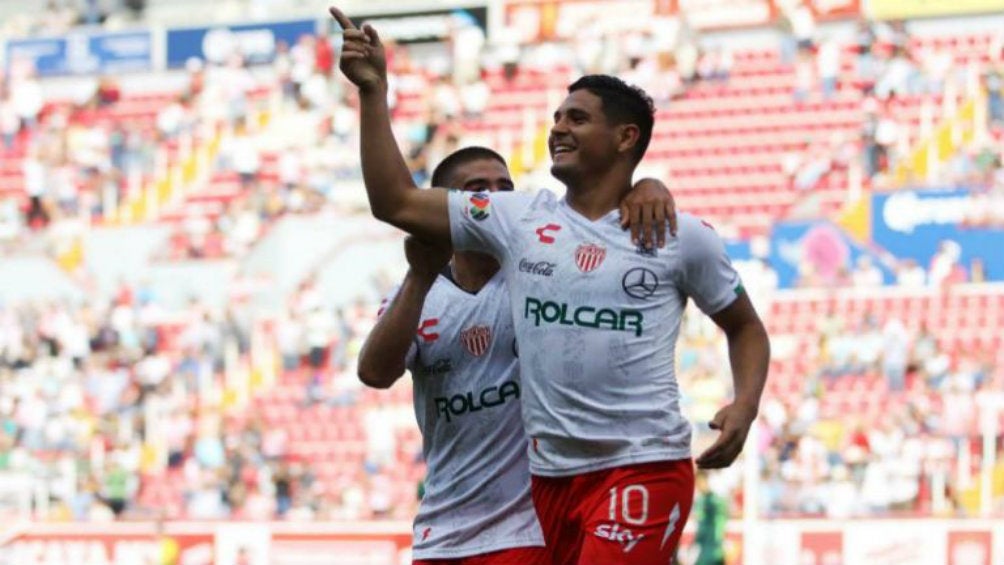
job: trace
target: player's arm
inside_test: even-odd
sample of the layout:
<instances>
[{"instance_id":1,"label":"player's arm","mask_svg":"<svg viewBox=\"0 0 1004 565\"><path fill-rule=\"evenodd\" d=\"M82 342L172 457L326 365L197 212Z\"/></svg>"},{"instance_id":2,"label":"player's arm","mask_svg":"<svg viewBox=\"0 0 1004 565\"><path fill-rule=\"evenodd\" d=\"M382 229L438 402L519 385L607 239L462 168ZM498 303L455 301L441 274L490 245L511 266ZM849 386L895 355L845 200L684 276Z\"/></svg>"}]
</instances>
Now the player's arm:
<instances>
[{"instance_id":1,"label":"player's arm","mask_svg":"<svg viewBox=\"0 0 1004 565\"><path fill-rule=\"evenodd\" d=\"M420 321L425 299L439 272L450 258L450 249L422 243L410 236L405 243L406 254L410 267L398 292L385 308L363 345L357 365L357 372L361 383L374 388L385 389L393 385L404 373L408 363L408 355Z\"/></svg>"},{"instance_id":2,"label":"player's arm","mask_svg":"<svg viewBox=\"0 0 1004 565\"><path fill-rule=\"evenodd\" d=\"M722 432L715 444L701 455L697 462L701 468L720 468L729 466L741 452L750 428L756 418L768 371L770 348L768 335L746 292L742 291L730 305L712 316L713 321L721 328L726 335L734 387L734 398L732 403L719 411L711 422L711 427Z\"/></svg>"},{"instance_id":3,"label":"player's arm","mask_svg":"<svg viewBox=\"0 0 1004 565\"><path fill-rule=\"evenodd\" d=\"M330 13L342 27L344 40L339 66L344 75L359 88L361 141L360 146L364 182L373 216L433 243L450 244L450 228L446 190L419 190L415 184L393 134L387 102L387 81L385 52L375 29L367 25L360 31L338 8L331 8Z\"/></svg>"},{"instance_id":4,"label":"player's arm","mask_svg":"<svg viewBox=\"0 0 1004 565\"><path fill-rule=\"evenodd\" d=\"M725 251L724 244L710 225L685 214L680 220L679 237L681 268L681 284L684 290L695 302L723 331L727 337L730 361L735 389L733 401L717 412L710 425L721 433L714 444L698 457L697 463L700 468L720 468L729 466L741 452L750 428L756 418L768 371L770 348L767 333Z\"/></svg>"}]
</instances>

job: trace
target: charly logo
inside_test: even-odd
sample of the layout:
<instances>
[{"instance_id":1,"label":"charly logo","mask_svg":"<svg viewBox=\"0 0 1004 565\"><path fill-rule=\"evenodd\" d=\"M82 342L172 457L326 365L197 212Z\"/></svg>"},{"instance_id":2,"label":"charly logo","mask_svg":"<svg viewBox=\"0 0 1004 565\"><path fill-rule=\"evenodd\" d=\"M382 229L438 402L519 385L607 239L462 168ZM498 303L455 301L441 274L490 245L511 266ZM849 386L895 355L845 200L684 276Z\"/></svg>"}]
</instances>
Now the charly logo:
<instances>
[{"instance_id":1,"label":"charly logo","mask_svg":"<svg viewBox=\"0 0 1004 565\"><path fill-rule=\"evenodd\" d=\"M591 243L581 245L576 249L575 254L576 265L582 273L587 273L593 271L601 265L606 255L606 248Z\"/></svg>"},{"instance_id":2,"label":"charly logo","mask_svg":"<svg viewBox=\"0 0 1004 565\"><path fill-rule=\"evenodd\" d=\"M425 343L430 343L435 341L439 338L439 334L429 330L438 325L438 318L429 318L431 319L422 320L419 327L416 332L418 336L420 336Z\"/></svg>"},{"instance_id":3,"label":"charly logo","mask_svg":"<svg viewBox=\"0 0 1004 565\"><path fill-rule=\"evenodd\" d=\"M520 272L547 277L552 277L556 263L544 261L532 261L521 257L518 267Z\"/></svg>"},{"instance_id":4,"label":"charly logo","mask_svg":"<svg viewBox=\"0 0 1004 565\"><path fill-rule=\"evenodd\" d=\"M646 268L640 267L635 267L626 272L622 279L622 285L623 289L629 296L640 299L646 299L652 296L658 288L659 284L657 275L652 271Z\"/></svg>"},{"instance_id":5,"label":"charly logo","mask_svg":"<svg viewBox=\"0 0 1004 565\"><path fill-rule=\"evenodd\" d=\"M468 352L475 356L481 356L487 351L490 345L492 336L491 328L483 325L469 328L460 332L460 339Z\"/></svg>"},{"instance_id":6,"label":"charly logo","mask_svg":"<svg viewBox=\"0 0 1004 565\"><path fill-rule=\"evenodd\" d=\"M553 233L561 230L561 226L557 224L549 223L536 229L535 232L537 235L540 242L546 244L552 244L556 241Z\"/></svg>"}]
</instances>

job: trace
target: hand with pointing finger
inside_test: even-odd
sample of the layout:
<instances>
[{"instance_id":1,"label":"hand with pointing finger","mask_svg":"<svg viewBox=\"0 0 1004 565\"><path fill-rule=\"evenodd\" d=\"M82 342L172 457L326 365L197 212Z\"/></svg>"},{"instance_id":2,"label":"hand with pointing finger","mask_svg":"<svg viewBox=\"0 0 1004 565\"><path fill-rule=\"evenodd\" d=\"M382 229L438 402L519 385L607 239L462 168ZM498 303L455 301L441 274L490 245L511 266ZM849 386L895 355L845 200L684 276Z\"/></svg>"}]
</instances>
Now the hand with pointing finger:
<instances>
[{"instance_id":1,"label":"hand with pointing finger","mask_svg":"<svg viewBox=\"0 0 1004 565\"><path fill-rule=\"evenodd\" d=\"M386 87L387 79L387 66L384 48L375 29L369 25L364 25L362 30L358 29L347 16L336 7L330 7L329 12L343 30L343 44L339 67L344 75L363 92L372 92Z\"/></svg>"}]
</instances>

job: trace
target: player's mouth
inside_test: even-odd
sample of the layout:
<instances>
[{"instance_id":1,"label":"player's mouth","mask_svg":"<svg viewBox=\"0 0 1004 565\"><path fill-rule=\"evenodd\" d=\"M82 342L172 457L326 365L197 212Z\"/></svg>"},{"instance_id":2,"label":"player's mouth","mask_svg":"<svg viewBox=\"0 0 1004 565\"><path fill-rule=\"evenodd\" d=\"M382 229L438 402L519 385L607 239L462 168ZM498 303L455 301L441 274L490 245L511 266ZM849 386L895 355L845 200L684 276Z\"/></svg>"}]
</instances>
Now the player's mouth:
<instances>
[{"instance_id":1,"label":"player's mouth","mask_svg":"<svg viewBox=\"0 0 1004 565\"><path fill-rule=\"evenodd\" d=\"M563 143L553 143L551 146L551 152L552 160L557 160L575 151L575 147L569 144Z\"/></svg>"}]
</instances>

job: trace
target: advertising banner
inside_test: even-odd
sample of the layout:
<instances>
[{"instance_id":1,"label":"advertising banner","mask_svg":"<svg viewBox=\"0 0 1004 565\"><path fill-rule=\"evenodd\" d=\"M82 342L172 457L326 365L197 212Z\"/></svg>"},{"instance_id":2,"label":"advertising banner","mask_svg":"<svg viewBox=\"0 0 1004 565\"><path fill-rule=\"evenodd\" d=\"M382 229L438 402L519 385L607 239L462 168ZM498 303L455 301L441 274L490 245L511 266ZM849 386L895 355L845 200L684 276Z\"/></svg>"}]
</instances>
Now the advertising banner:
<instances>
[{"instance_id":1,"label":"advertising banner","mask_svg":"<svg viewBox=\"0 0 1004 565\"><path fill-rule=\"evenodd\" d=\"M881 263L872 252L851 239L844 231L827 221L791 221L776 224L772 230L769 260L772 268L776 271L780 288L796 287L804 276L813 280L813 286L827 286L836 283L850 271L861 255L872 256L872 263L882 271L884 283L893 282L893 273Z\"/></svg>"},{"instance_id":2,"label":"advertising banner","mask_svg":"<svg viewBox=\"0 0 1004 565\"><path fill-rule=\"evenodd\" d=\"M866 12L869 17L876 19L902 19L941 16L972 14L999 11L1004 10L1004 0L867 0Z\"/></svg>"},{"instance_id":3,"label":"advertising banner","mask_svg":"<svg viewBox=\"0 0 1004 565\"><path fill-rule=\"evenodd\" d=\"M851 18L857 17L860 13L861 9L861 0L811 0L808 4L816 18L822 20L827 20Z\"/></svg>"},{"instance_id":4,"label":"advertising banner","mask_svg":"<svg viewBox=\"0 0 1004 565\"><path fill-rule=\"evenodd\" d=\"M765 25L773 20L775 13L775 8L771 0L678 0L678 11L685 13L690 25L698 29L709 29L757 26Z\"/></svg>"},{"instance_id":5,"label":"advertising banner","mask_svg":"<svg viewBox=\"0 0 1004 565\"><path fill-rule=\"evenodd\" d=\"M282 42L290 46L294 45L301 36L315 34L318 30L318 20L306 19L278 22L268 22L210 27L199 27L168 30L166 34L166 65L171 68L182 67L191 57L215 63L223 63L235 51L240 53L252 64L268 63L274 58L277 46Z\"/></svg>"},{"instance_id":6,"label":"advertising banner","mask_svg":"<svg viewBox=\"0 0 1004 565\"><path fill-rule=\"evenodd\" d=\"M6 57L8 69L13 64L31 63L40 76L53 76L73 74L98 74L148 70L152 67L153 37L150 31L131 31L107 33L71 33L62 37L16 39L6 42Z\"/></svg>"},{"instance_id":7,"label":"advertising banner","mask_svg":"<svg viewBox=\"0 0 1004 565\"><path fill-rule=\"evenodd\" d=\"M844 563L843 538L843 533L839 531L831 531L827 532L802 532L800 538L800 552L802 565L836 565Z\"/></svg>"},{"instance_id":8,"label":"advertising banner","mask_svg":"<svg viewBox=\"0 0 1004 565\"><path fill-rule=\"evenodd\" d=\"M180 565L408 565L412 562L410 522L167 522L160 538L153 523L35 523L6 543L0 538L0 565L141 565L160 562L163 539L172 540ZM802 519L768 520L753 525L762 563L777 565L1001 565L1004 561L1001 540L1004 536L1004 524L1000 520L911 518L868 520L824 520ZM726 552L729 563L743 563L744 523L737 520L726 525ZM682 534L680 553L690 563L697 556L692 524Z\"/></svg>"},{"instance_id":9,"label":"advertising banner","mask_svg":"<svg viewBox=\"0 0 1004 565\"><path fill-rule=\"evenodd\" d=\"M968 530L966 531L953 531L948 533L947 553L946 560L947 565L991 565L993 543L991 530Z\"/></svg>"},{"instance_id":10,"label":"advertising banner","mask_svg":"<svg viewBox=\"0 0 1004 565\"><path fill-rule=\"evenodd\" d=\"M487 34L488 7L481 6L447 9L350 16L354 24L360 27L367 22L378 30L382 38L391 39L401 44L438 42L446 40L451 34L451 30L458 26L474 25ZM336 24L329 18L333 32Z\"/></svg>"},{"instance_id":11,"label":"advertising banner","mask_svg":"<svg viewBox=\"0 0 1004 565\"><path fill-rule=\"evenodd\" d=\"M953 241L961 246L960 265L969 268L975 258L982 261L986 279L996 281L1004 280L1004 254L1000 250L1004 235L1004 199L962 189L921 191L905 190L872 196L872 241L899 258L911 258L928 268L931 258L945 241Z\"/></svg>"},{"instance_id":12,"label":"advertising banner","mask_svg":"<svg viewBox=\"0 0 1004 565\"><path fill-rule=\"evenodd\" d=\"M84 529L77 533L72 533L68 527L63 531L42 531L25 533L6 546L0 547L0 565L129 565L150 563L152 558L158 555L161 547L151 524L143 529L129 529L105 526L104 531ZM168 533L177 544L178 565L203 565L213 562L214 540L211 528L200 532Z\"/></svg>"},{"instance_id":13,"label":"advertising banner","mask_svg":"<svg viewBox=\"0 0 1004 565\"><path fill-rule=\"evenodd\" d=\"M521 42L531 42L559 38L568 39L573 38L587 28L601 28L607 31L626 31L638 28L638 22L647 20L662 11L668 16L672 8L668 2L652 2L652 0L570 0L559 2L552 0L510 0L505 7L505 15L507 27L519 34Z\"/></svg>"}]
</instances>

